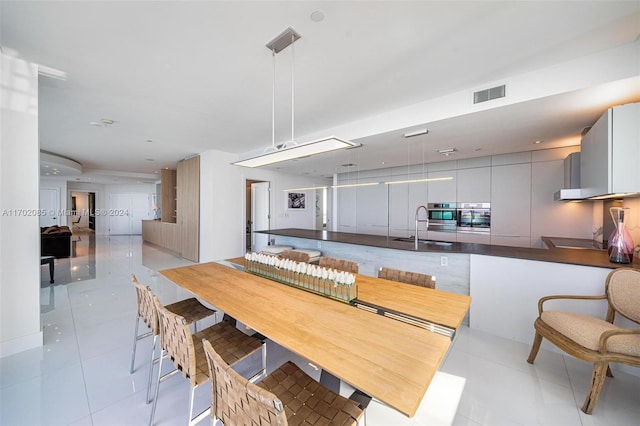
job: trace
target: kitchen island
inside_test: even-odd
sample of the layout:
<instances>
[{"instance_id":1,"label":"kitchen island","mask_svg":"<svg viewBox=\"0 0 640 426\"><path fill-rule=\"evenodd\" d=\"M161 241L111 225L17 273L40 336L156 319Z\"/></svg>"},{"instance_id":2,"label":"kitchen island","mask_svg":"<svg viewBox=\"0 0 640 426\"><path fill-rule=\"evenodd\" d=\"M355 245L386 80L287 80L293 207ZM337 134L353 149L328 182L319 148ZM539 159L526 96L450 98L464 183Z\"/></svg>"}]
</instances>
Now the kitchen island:
<instances>
[{"instance_id":1,"label":"kitchen island","mask_svg":"<svg viewBox=\"0 0 640 426\"><path fill-rule=\"evenodd\" d=\"M582 249L568 248L564 245L555 245L554 241L564 241L583 242L588 240L571 239L555 237L543 237L543 241L547 245L548 249L502 246L485 244L437 242L438 243L422 241L418 246L417 252L426 253L433 253L445 255L456 253L471 254L512 258L607 268L616 268L624 265L614 264L609 261L606 250L597 249L595 243L593 249L587 249L585 245ZM276 237L276 244L282 244L288 237L306 239L321 242L334 242L355 245L416 252L412 239L398 237L314 230L288 228L260 232ZM640 267L638 259L634 257L633 267ZM313 249L318 248L317 244Z\"/></svg>"},{"instance_id":2,"label":"kitchen island","mask_svg":"<svg viewBox=\"0 0 640 426\"><path fill-rule=\"evenodd\" d=\"M379 268L383 266L428 274L436 276L436 288L443 290L472 296L473 301L465 324L488 333L530 344L534 335L533 323L538 315L537 302L541 297L553 294L571 294L594 295L603 294L606 276L613 268L629 266L640 268L637 257L631 265L610 264L606 250L561 248L554 246L553 241L558 238L543 238L549 249L513 247L468 243L420 244L416 251L413 242L384 236L301 229L278 229L263 232L276 244L299 248L320 250L322 255L356 261L359 265L361 274L376 276ZM596 301L580 312L605 317L606 307L604 301ZM570 301L557 301L553 309L569 309L573 307ZM618 318L615 323L629 327L630 321ZM555 350L553 346L543 342L543 348ZM634 369L624 369L633 373Z\"/></svg>"}]
</instances>

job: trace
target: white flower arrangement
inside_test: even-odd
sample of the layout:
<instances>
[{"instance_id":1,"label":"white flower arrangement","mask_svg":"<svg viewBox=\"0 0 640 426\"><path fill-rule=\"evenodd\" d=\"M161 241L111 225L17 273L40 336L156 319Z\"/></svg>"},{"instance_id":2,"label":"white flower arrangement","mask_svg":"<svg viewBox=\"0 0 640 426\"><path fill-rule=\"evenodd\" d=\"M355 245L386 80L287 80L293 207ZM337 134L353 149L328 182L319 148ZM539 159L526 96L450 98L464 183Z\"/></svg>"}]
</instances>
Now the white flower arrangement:
<instances>
[{"instance_id":1,"label":"white flower arrangement","mask_svg":"<svg viewBox=\"0 0 640 426\"><path fill-rule=\"evenodd\" d=\"M303 262L297 262L290 259L280 258L276 256L253 252L245 254L245 270L249 272L316 293L340 300L348 302L356 298L357 294L356 278L354 274Z\"/></svg>"}]
</instances>

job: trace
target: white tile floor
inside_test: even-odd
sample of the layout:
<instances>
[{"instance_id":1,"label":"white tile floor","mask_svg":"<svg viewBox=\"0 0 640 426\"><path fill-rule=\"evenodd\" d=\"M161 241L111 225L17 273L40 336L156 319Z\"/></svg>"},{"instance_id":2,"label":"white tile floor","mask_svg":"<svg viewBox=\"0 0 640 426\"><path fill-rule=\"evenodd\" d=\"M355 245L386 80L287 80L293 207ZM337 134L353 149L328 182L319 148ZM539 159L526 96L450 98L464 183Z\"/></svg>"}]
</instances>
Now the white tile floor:
<instances>
[{"instance_id":1,"label":"white tile floor","mask_svg":"<svg viewBox=\"0 0 640 426\"><path fill-rule=\"evenodd\" d=\"M151 405L144 404L150 340L140 342L135 372L130 376L129 366L136 305L135 294L129 280L130 274L135 273L139 280L150 285L164 304L189 296L185 292L157 274L156 270L187 264L184 260L153 247L142 244L139 236L99 238L79 234L74 257L56 261L56 284L49 285L47 267L42 267L41 304L45 343L43 347L0 359L0 425L147 425ZM366 411L369 426L406 425L640 425L640 377L615 371L615 379L607 379L593 416L584 415L580 410L590 380L590 365L545 349L541 351L534 367L525 362L530 346L464 328L459 333L441 369L432 383L416 416L410 420L374 400ZM156 417L157 425L181 425L187 423L188 383L178 376L162 384ZM309 371L305 362L282 348L268 342L268 361L270 370L290 358ZM208 387L202 387L196 404L203 408L208 403Z\"/></svg>"}]
</instances>

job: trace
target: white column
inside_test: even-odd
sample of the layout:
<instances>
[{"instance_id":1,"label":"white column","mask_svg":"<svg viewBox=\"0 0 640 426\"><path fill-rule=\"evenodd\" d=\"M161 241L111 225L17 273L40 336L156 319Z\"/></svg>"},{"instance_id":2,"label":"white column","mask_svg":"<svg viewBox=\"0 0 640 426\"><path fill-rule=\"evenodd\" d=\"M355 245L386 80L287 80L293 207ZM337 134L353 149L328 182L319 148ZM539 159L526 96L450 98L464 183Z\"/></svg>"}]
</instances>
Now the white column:
<instances>
[{"instance_id":1,"label":"white column","mask_svg":"<svg viewBox=\"0 0 640 426\"><path fill-rule=\"evenodd\" d=\"M38 130L38 70L35 64L0 54L1 77L0 98L0 314L0 358L42 345L43 339L40 324L40 274L39 270L40 244L40 231L37 213L39 206L39 153Z\"/></svg>"}]
</instances>

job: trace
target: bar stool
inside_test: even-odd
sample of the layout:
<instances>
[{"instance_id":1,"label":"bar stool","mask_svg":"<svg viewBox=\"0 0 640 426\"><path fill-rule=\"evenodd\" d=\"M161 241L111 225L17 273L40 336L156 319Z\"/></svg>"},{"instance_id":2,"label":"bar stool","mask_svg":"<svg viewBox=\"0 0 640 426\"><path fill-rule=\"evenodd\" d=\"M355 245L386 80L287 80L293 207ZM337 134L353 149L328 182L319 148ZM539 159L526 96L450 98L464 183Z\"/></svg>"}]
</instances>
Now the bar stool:
<instances>
[{"instance_id":1,"label":"bar stool","mask_svg":"<svg viewBox=\"0 0 640 426\"><path fill-rule=\"evenodd\" d=\"M158 313L160 329L160 344L161 352L155 394L149 424L152 425L159 396L159 386L161 382L179 372L189 381L191 386L189 416L188 426L192 426L197 423L210 413L210 407L194 417L193 412L195 389L209 380L209 372L203 346L203 339L208 340L228 365L233 365L255 353L262 350L262 369L249 380L254 381L266 375L266 346L264 342L252 336L247 335L226 321L222 321L192 335L185 318L172 312L161 305L158 299L154 295L153 299ZM162 376L162 363L165 358L171 358L175 369Z\"/></svg>"},{"instance_id":2,"label":"bar stool","mask_svg":"<svg viewBox=\"0 0 640 426\"><path fill-rule=\"evenodd\" d=\"M149 374L147 390L147 403L151 402L150 392L153 368L153 365L159 360L155 358L155 352L157 341L159 334L159 323L156 308L153 301L154 295L149 286L139 283L135 275L131 274L131 280L133 285L136 290L137 300L137 313L134 330L134 336L130 372L131 375L134 370L137 342L142 339L148 337L153 336L153 340L151 352L151 362L149 368ZM183 317L189 325L194 323L194 330L197 331L197 321L216 315L216 310L210 309L203 305L195 298L189 298L166 306L167 309ZM140 318L141 318L150 331L139 335Z\"/></svg>"},{"instance_id":3,"label":"bar stool","mask_svg":"<svg viewBox=\"0 0 640 426\"><path fill-rule=\"evenodd\" d=\"M313 424L334 425L356 425L365 412L356 402L341 396L315 381L292 362L287 362L267 376L259 383L253 384L233 370L215 350L209 341L203 343L211 379L211 416L213 420L220 419L226 426L237 425L309 425Z\"/></svg>"},{"instance_id":4,"label":"bar stool","mask_svg":"<svg viewBox=\"0 0 640 426\"><path fill-rule=\"evenodd\" d=\"M359 266L356 262L328 257L320 257L319 262L319 266L352 273L357 274L359 271Z\"/></svg>"},{"instance_id":5,"label":"bar stool","mask_svg":"<svg viewBox=\"0 0 640 426\"><path fill-rule=\"evenodd\" d=\"M436 277L431 275L383 267L381 267L378 273L378 278L390 280L435 289L436 283Z\"/></svg>"}]
</instances>

